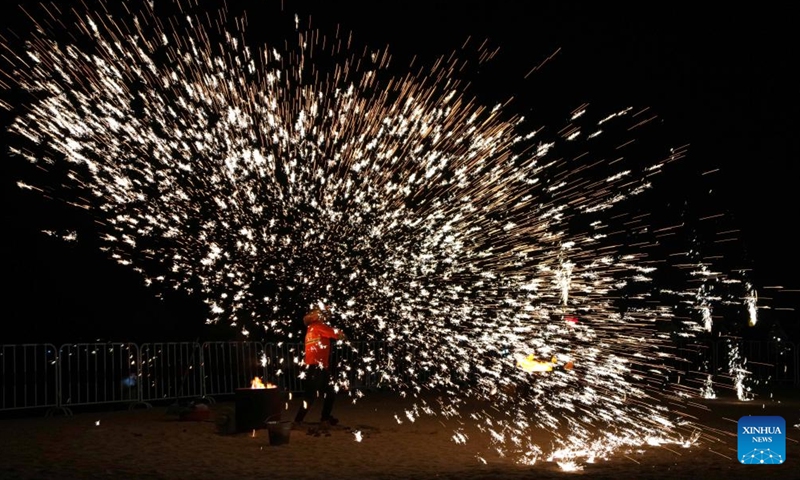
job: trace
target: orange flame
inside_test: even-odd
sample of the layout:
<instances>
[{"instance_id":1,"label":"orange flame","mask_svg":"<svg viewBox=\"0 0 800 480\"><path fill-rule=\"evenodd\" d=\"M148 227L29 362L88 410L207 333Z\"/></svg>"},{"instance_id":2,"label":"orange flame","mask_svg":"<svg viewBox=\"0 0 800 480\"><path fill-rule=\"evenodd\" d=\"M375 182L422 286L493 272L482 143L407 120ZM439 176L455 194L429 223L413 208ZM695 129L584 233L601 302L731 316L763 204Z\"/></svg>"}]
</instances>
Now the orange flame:
<instances>
[{"instance_id":1,"label":"orange flame","mask_svg":"<svg viewBox=\"0 0 800 480\"><path fill-rule=\"evenodd\" d=\"M552 371L555 364L555 357L552 362L538 361L536 360L534 355L530 353L526 358L518 360L517 365L518 367L527 372L548 372Z\"/></svg>"},{"instance_id":2,"label":"orange flame","mask_svg":"<svg viewBox=\"0 0 800 480\"><path fill-rule=\"evenodd\" d=\"M525 358L518 358L517 363L517 367L529 373L536 372L551 372L558 363L556 356L553 356L550 362L536 360L534 354L530 354ZM570 360L565 363L564 368L566 370L572 370L574 367L574 362Z\"/></svg>"},{"instance_id":3,"label":"orange flame","mask_svg":"<svg viewBox=\"0 0 800 480\"><path fill-rule=\"evenodd\" d=\"M256 376L251 382L251 388L254 389L277 388L275 387L277 386L270 383L264 384L261 379L261 378Z\"/></svg>"}]
</instances>

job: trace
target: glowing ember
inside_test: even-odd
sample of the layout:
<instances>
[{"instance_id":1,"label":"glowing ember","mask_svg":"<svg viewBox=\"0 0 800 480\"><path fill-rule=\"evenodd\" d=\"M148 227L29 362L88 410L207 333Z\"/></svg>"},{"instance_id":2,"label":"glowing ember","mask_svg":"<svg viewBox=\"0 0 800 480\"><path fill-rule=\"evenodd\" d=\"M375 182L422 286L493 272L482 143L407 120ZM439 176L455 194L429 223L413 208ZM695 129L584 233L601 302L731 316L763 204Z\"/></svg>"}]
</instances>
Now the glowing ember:
<instances>
[{"instance_id":1,"label":"glowing ember","mask_svg":"<svg viewBox=\"0 0 800 480\"><path fill-rule=\"evenodd\" d=\"M568 472L576 472L581 471L585 468L574 460L569 460L567 461L562 461L556 462L562 470Z\"/></svg>"}]
</instances>

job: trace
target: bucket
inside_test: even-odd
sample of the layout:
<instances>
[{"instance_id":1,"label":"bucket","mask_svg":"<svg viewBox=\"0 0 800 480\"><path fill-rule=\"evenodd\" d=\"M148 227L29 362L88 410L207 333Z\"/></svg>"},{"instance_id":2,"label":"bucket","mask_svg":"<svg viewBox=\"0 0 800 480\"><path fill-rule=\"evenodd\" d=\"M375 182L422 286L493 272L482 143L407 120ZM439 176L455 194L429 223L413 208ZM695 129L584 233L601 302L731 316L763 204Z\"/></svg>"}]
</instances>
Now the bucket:
<instances>
[{"instance_id":1,"label":"bucket","mask_svg":"<svg viewBox=\"0 0 800 480\"><path fill-rule=\"evenodd\" d=\"M241 388L235 390L235 407L236 427L239 432L249 432L255 429L261 429L265 428L265 421L280 419L282 405L281 394L277 388L265 388L261 389L247 388Z\"/></svg>"},{"instance_id":2,"label":"bucket","mask_svg":"<svg viewBox=\"0 0 800 480\"><path fill-rule=\"evenodd\" d=\"M266 422L270 444L272 446L288 444L289 442L292 423L289 421L270 421Z\"/></svg>"}]
</instances>

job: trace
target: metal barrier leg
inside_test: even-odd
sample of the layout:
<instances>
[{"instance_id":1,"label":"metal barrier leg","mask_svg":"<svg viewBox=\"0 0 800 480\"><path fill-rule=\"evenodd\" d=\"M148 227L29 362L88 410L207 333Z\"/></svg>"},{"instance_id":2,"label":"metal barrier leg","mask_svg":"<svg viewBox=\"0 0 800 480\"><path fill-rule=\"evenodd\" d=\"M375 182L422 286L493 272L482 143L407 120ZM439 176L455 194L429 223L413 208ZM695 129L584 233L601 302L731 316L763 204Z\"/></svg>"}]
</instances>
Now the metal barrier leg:
<instances>
[{"instance_id":1,"label":"metal barrier leg","mask_svg":"<svg viewBox=\"0 0 800 480\"><path fill-rule=\"evenodd\" d=\"M200 398L204 400L213 405L217 403L215 398L207 394L205 379L205 360L204 349L202 344L196 343L196 352L199 352L200 362L200 387L201 393Z\"/></svg>"},{"instance_id":2,"label":"metal barrier leg","mask_svg":"<svg viewBox=\"0 0 800 480\"><path fill-rule=\"evenodd\" d=\"M206 367L206 363L208 360L205 354L205 347L210 344L207 342L202 344L197 344L199 352L200 360L200 380L201 398L213 405L217 403L215 398L208 393L206 382L206 376L207 372Z\"/></svg>"},{"instance_id":3,"label":"metal barrier leg","mask_svg":"<svg viewBox=\"0 0 800 480\"><path fill-rule=\"evenodd\" d=\"M72 410L68 407L63 406L62 385L61 351L59 348L56 352L56 381L55 385L56 391L56 405L48 409L44 416L49 417L55 416L60 413L66 416L73 416Z\"/></svg>"},{"instance_id":4,"label":"metal barrier leg","mask_svg":"<svg viewBox=\"0 0 800 480\"><path fill-rule=\"evenodd\" d=\"M133 402L128 405L128 410L134 410L138 406L144 406L145 409L152 409L152 404L144 400L143 397L142 381L143 377L141 351L137 344L136 363L137 393L137 401Z\"/></svg>"}]
</instances>

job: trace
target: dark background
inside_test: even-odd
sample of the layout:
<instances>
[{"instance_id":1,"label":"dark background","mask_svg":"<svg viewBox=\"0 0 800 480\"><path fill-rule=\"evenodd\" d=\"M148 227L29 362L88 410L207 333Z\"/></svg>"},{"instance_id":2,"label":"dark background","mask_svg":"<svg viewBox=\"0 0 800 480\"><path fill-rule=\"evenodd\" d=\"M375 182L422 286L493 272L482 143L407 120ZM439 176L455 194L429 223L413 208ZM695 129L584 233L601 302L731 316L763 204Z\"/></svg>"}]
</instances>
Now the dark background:
<instances>
[{"instance_id":1,"label":"dark background","mask_svg":"<svg viewBox=\"0 0 800 480\"><path fill-rule=\"evenodd\" d=\"M798 312L789 310L799 306L798 254L795 250L798 167L797 115L798 111L796 61L799 53L792 39L792 7L748 8L726 5L724 9L682 7L669 3L607 8L592 3L487 1L285 2L227 1L232 13L248 10L249 38L255 42L293 34L293 13L322 31L352 31L357 53L364 45L376 50L388 44L399 74L415 54L419 66L458 49L470 35L473 46L485 40L501 51L493 61L469 73L473 94L488 106L514 96L510 109L559 129L571 111L583 103L613 111L632 105L649 105L662 121L663 135L677 146L690 144L688 156L680 171L660 179L656 189L665 201L686 202L690 214L725 213L725 223L741 230L733 253L740 256L769 311L761 312L766 322L778 322L797 339ZM21 159L8 157L5 144L2 155L3 276L0 344L18 342L111 340L138 341L186 340L229 337L235 333L229 327L205 328L205 305L179 292L146 289L138 275L106 259L91 242L64 243L40 233L54 224L76 224L91 228L91 219L62 205L16 188L16 181L30 169ZM13 2L3 2L2 31L6 36L9 28L23 37L29 24ZM526 74L560 48L551 61L525 79ZM11 117L3 111L3 124Z\"/></svg>"}]
</instances>

